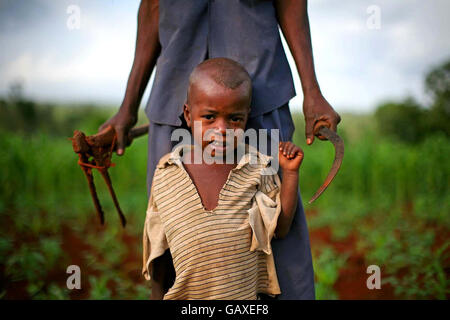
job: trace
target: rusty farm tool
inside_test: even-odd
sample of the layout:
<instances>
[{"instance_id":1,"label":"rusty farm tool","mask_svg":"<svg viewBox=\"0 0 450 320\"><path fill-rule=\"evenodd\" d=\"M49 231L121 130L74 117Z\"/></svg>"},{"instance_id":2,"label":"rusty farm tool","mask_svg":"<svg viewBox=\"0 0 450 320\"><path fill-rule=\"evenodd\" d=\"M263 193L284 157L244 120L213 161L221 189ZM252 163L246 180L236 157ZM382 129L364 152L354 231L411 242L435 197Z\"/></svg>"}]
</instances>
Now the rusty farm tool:
<instances>
[{"instance_id":1,"label":"rusty farm tool","mask_svg":"<svg viewBox=\"0 0 450 320\"><path fill-rule=\"evenodd\" d=\"M126 226L126 219L120 207L115 193L113 188L111 179L108 172L108 168L115 165L111 161L112 153L116 146L117 135L112 127L109 126L97 134L91 136L87 136L81 131L75 130L71 139L74 152L78 154L79 158L78 163L83 171L88 181L90 192L99 218L102 225L104 224L104 213L99 201L94 183L92 169L97 169L104 179L119 215L122 226ZM148 125L144 125L130 130L128 136L128 142L130 143L132 139L145 134L148 132Z\"/></svg>"},{"instance_id":2,"label":"rusty farm tool","mask_svg":"<svg viewBox=\"0 0 450 320\"><path fill-rule=\"evenodd\" d=\"M327 127L319 123L315 125L318 127L318 133L329 140L334 146L335 152L335 158L333 162L332 166L324 182L314 195L309 202L310 204L318 198L325 190L332 181L336 175L341 165L343 159L344 153L344 143L342 139L335 132L331 130Z\"/></svg>"}]
</instances>

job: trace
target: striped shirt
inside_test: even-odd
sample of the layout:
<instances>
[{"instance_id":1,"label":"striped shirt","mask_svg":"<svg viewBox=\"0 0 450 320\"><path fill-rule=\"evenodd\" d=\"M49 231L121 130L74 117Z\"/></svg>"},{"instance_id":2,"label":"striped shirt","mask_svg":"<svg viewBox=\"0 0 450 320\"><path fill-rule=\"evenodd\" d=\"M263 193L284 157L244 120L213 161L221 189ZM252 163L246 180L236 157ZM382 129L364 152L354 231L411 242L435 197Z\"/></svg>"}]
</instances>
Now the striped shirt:
<instances>
[{"instance_id":1,"label":"striped shirt","mask_svg":"<svg viewBox=\"0 0 450 320\"><path fill-rule=\"evenodd\" d=\"M219 194L218 205L211 211L205 210L196 187L181 162L184 146L179 146L161 158L155 170L145 223L143 237L143 276L150 281L152 261L170 248L176 275L174 284L164 296L164 300L181 299L257 299L257 293L276 295L280 293L270 242L274 234L278 217L281 211L280 192L281 183L277 174L269 165L271 157L261 153L246 143L245 152L234 169L233 168ZM268 170L262 175L262 169Z\"/></svg>"}]
</instances>

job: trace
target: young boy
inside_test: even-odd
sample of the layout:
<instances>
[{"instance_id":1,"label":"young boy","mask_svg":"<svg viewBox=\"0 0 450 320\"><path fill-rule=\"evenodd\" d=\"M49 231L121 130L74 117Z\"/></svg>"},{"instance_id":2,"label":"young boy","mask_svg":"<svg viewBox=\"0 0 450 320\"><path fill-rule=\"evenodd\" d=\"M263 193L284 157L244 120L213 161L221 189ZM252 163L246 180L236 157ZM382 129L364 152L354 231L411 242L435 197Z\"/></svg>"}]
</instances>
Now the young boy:
<instances>
[{"instance_id":1,"label":"young boy","mask_svg":"<svg viewBox=\"0 0 450 320\"><path fill-rule=\"evenodd\" d=\"M144 230L143 274L147 280L152 279L152 299L257 299L259 294L274 296L280 293L270 242L273 237L282 238L288 233L297 204L298 173L303 157L302 149L290 142L280 142L279 164L283 171L283 184L274 170L262 171L270 167L271 157L264 155L248 144L243 145L237 138L226 139L227 130L244 130L250 109L251 95L251 80L244 68L230 59L217 58L205 61L196 67L190 77L186 103L184 107L184 117L193 137L193 145L179 145L171 152L162 157L154 174ZM197 147L201 149L201 155L208 153L215 159L228 160L232 154L234 161L203 161L196 163L194 154ZM170 271L174 267L176 280L170 284ZM239 148L243 148L244 154L240 156ZM213 131L215 135L206 135Z\"/></svg>"}]
</instances>

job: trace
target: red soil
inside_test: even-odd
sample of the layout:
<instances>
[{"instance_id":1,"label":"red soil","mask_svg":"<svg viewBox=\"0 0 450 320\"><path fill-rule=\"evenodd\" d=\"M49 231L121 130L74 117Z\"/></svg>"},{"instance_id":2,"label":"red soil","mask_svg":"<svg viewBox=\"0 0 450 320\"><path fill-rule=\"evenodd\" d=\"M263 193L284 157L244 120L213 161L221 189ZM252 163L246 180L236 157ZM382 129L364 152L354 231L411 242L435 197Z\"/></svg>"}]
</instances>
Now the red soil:
<instances>
[{"instance_id":1,"label":"red soil","mask_svg":"<svg viewBox=\"0 0 450 320\"><path fill-rule=\"evenodd\" d=\"M365 253L357 250L358 232L353 232L344 239L339 240L333 239L330 226L310 230L311 249L320 251L324 247L331 247L337 252L348 256L345 266L339 272L339 276L335 284L334 288L338 295L339 299L366 299L370 300L377 299L396 299L393 288L390 284L382 284L381 289L369 290L366 285L367 278L371 275L366 273L369 264L364 260ZM68 258L46 276L45 283L55 283L61 287L65 287L68 275L61 269L61 265L79 265L82 269L81 290L72 290L68 297L72 299L89 299L90 286L87 275L99 276L101 274L96 270L90 269L85 259L86 253L92 254L100 260L102 259L101 254L85 242L82 234L78 234L67 226L63 226L61 232L62 248ZM125 273L133 283L142 284L143 280L141 273L142 262L141 257L141 237L129 234L125 228L116 241L123 241L127 248L127 254L120 266L121 271ZM27 281L11 282L4 278L4 266L0 265L0 286L7 290L4 299L27 299L31 298L27 292ZM442 228L436 228L436 237L433 250L447 241L450 235L448 231ZM97 220L93 219L88 224L88 228L83 232L91 234L102 233L107 226L100 226ZM115 283L107 283L108 287L111 291L113 299L116 295ZM308 218L319 213L315 212L307 212ZM20 239L24 242L33 242L37 239ZM383 280L384 271L382 267L381 276Z\"/></svg>"},{"instance_id":2,"label":"red soil","mask_svg":"<svg viewBox=\"0 0 450 320\"><path fill-rule=\"evenodd\" d=\"M395 299L393 287L389 284L382 284L380 289L375 289L369 290L366 285L367 278L371 275L366 273L368 265L364 258L364 253L356 251L357 236L354 232L344 239L340 240L336 240L332 239L331 229L327 227L315 229L310 231L311 248L318 248L326 246L331 247L338 253L349 255L344 268L339 271L339 276L334 286L335 291L338 293L339 299L345 300L349 299L356 300ZM381 269L381 277L383 277L383 269Z\"/></svg>"}]
</instances>

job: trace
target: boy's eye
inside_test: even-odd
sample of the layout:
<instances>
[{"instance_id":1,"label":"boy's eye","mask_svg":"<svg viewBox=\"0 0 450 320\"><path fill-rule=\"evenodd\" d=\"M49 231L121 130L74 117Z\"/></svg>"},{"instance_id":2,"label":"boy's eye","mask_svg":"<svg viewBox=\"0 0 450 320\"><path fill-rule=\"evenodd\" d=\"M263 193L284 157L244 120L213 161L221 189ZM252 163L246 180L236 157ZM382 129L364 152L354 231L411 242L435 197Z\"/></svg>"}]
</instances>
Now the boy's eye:
<instances>
[{"instance_id":1,"label":"boy's eye","mask_svg":"<svg viewBox=\"0 0 450 320\"><path fill-rule=\"evenodd\" d=\"M231 121L236 122L244 120L240 117L233 117L232 116Z\"/></svg>"},{"instance_id":2,"label":"boy's eye","mask_svg":"<svg viewBox=\"0 0 450 320\"><path fill-rule=\"evenodd\" d=\"M212 120L214 117L214 115L210 114L206 115L203 115L202 117L208 120Z\"/></svg>"}]
</instances>

